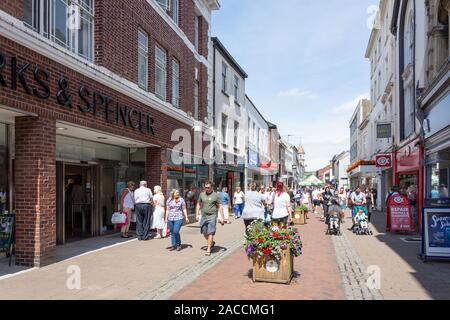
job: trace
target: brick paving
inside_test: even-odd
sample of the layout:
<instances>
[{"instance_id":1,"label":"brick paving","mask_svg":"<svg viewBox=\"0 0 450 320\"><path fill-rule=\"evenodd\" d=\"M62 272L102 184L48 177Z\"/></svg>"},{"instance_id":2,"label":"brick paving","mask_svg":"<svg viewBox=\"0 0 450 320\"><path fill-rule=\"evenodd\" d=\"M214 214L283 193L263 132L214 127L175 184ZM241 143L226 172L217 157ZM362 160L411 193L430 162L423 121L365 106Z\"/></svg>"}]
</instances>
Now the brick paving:
<instances>
[{"instance_id":1,"label":"brick paving","mask_svg":"<svg viewBox=\"0 0 450 320\"><path fill-rule=\"evenodd\" d=\"M196 279L170 298L176 300L221 300L226 299L237 300L341 300L346 298L345 292L332 241L324 232L324 224L318 221L315 217L311 217L307 225L301 226L299 228L303 244L303 255L294 260L295 276L290 285L263 283L252 283L252 263L248 260L242 247L234 253Z\"/></svg>"},{"instance_id":2,"label":"brick paving","mask_svg":"<svg viewBox=\"0 0 450 320\"><path fill-rule=\"evenodd\" d=\"M242 239L244 230L241 221L228 225L222 226L218 225L216 240L218 250L209 257L205 257L202 248L207 243L200 234L198 222L181 228L181 236L184 249L180 252L170 252L166 249L170 244L170 239L153 240L142 242L134 240L122 242L119 235L84 240L67 246L63 246L58 248L61 261L43 268L30 270L24 273L15 273L23 269L11 268L12 274L7 274L6 267L2 268L3 273L0 279L0 299L25 299L29 300L48 299L105 299L109 300L120 299L133 299L156 298L151 288L162 288L156 293L160 295L168 290L162 290L177 275L200 266L203 271L233 251L237 239ZM68 289L67 282L69 278L68 270L69 266L78 266L81 273L81 287L77 289ZM99 245L103 243L108 245L117 241L117 245L102 249ZM80 256L70 257L70 255L84 253Z\"/></svg>"},{"instance_id":3,"label":"brick paving","mask_svg":"<svg viewBox=\"0 0 450 320\"><path fill-rule=\"evenodd\" d=\"M374 234L371 236L359 236L354 234L343 227L343 232L348 241L353 249L352 252L358 256L361 260L362 264L368 267L373 266L380 270L380 292L385 300L411 299L420 300L441 299L450 300L450 266L449 262L431 261L427 263L423 263L417 256L420 252L421 248L421 241L409 243L402 241L402 238L421 238L420 234L405 235L385 232L386 222L386 212L375 212L372 216L371 228ZM346 227L350 227L350 211L347 212L348 221Z\"/></svg>"}]
</instances>

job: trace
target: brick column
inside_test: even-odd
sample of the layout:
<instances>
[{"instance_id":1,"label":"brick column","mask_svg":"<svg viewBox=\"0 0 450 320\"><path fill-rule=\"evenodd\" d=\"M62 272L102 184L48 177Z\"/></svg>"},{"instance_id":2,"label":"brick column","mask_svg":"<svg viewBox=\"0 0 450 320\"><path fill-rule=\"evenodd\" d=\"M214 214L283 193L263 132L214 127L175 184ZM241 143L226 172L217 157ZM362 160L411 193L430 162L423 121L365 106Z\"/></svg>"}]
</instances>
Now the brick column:
<instances>
[{"instance_id":1,"label":"brick column","mask_svg":"<svg viewBox=\"0 0 450 320\"><path fill-rule=\"evenodd\" d=\"M16 265L41 267L54 262L56 243L56 134L56 120L37 117L16 117L15 122L15 176L16 232Z\"/></svg>"},{"instance_id":2,"label":"brick column","mask_svg":"<svg viewBox=\"0 0 450 320\"><path fill-rule=\"evenodd\" d=\"M164 194L167 192L167 159L166 154L167 148L148 147L146 152L147 156L146 159L146 172L148 187L153 189L156 185L161 186Z\"/></svg>"}]
</instances>

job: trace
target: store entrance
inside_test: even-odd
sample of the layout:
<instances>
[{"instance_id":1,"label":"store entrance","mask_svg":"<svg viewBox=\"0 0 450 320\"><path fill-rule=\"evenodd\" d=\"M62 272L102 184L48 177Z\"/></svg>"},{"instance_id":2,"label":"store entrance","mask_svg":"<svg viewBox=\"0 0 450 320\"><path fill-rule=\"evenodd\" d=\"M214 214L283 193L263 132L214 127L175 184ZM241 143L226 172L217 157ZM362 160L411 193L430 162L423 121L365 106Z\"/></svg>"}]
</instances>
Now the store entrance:
<instances>
[{"instance_id":1,"label":"store entrance","mask_svg":"<svg viewBox=\"0 0 450 320\"><path fill-rule=\"evenodd\" d=\"M58 244L62 244L95 236L96 217L95 212L96 171L97 167L92 165L69 164L58 162L57 167L57 178L58 182L57 193L58 204L57 225L57 240Z\"/></svg>"}]
</instances>

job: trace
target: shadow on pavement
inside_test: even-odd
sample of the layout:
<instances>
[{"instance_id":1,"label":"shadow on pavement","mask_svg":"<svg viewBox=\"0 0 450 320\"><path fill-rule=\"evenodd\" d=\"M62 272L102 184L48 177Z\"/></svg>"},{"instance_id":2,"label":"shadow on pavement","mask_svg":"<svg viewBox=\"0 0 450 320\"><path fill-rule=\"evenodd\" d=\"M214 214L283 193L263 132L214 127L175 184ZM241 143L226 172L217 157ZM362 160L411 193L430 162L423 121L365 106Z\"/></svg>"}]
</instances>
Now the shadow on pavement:
<instances>
[{"instance_id":1,"label":"shadow on pavement","mask_svg":"<svg viewBox=\"0 0 450 320\"><path fill-rule=\"evenodd\" d=\"M372 229L376 235L375 237L381 242L386 244L414 270L413 275L427 292L433 299L450 299L450 265L449 261L430 261L426 263L422 262L418 257L421 251L421 241L405 242L402 239L406 238L421 239L421 234L417 232L413 234L386 233L386 224L387 216L385 212L373 212L371 222L373 227Z\"/></svg>"}]
</instances>

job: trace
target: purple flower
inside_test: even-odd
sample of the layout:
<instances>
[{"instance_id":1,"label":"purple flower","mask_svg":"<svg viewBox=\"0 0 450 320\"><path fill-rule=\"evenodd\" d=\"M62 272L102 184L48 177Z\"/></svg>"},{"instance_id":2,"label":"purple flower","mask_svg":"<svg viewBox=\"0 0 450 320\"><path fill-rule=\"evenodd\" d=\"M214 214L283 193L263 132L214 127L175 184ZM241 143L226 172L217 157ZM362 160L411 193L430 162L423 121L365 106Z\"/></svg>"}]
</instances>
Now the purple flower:
<instances>
[{"instance_id":1,"label":"purple flower","mask_svg":"<svg viewBox=\"0 0 450 320\"><path fill-rule=\"evenodd\" d=\"M249 255L253 253L254 251L254 247L252 245L248 245L246 248L246 252L248 256Z\"/></svg>"},{"instance_id":2,"label":"purple flower","mask_svg":"<svg viewBox=\"0 0 450 320\"><path fill-rule=\"evenodd\" d=\"M285 249L287 248L287 244L285 242L281 242L280 244L280 248L284 250Z\"/></svg>"}]
</instances>

